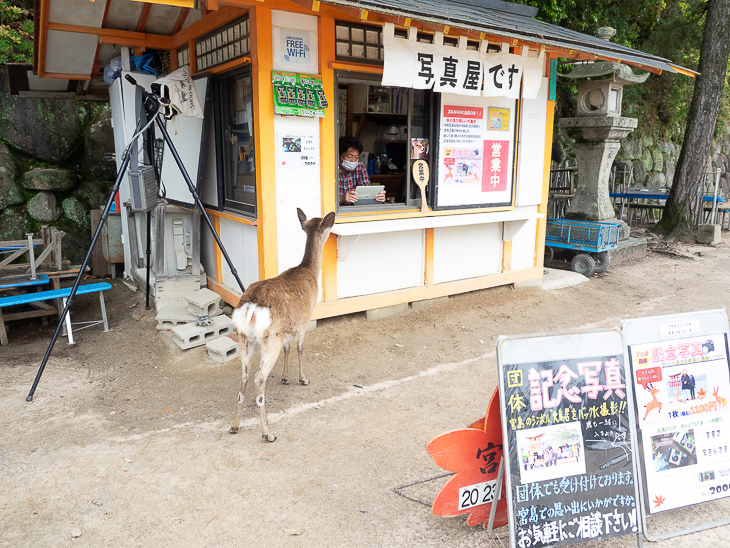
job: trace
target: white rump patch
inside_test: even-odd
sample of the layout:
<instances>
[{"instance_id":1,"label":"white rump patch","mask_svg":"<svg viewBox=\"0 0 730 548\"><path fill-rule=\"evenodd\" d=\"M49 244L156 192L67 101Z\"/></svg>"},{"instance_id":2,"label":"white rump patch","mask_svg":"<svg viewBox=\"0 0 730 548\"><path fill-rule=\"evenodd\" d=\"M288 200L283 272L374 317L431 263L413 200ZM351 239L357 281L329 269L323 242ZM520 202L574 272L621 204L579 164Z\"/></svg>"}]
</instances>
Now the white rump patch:
<instances>
[{"instance_id":1,"label":"white rump patch","mask_svg":"<svg viewBox=\"0 0 730 548\"><path fill-rule=\"evenodd\" d=\"M269 307L261 307L249 302L236 309L232 315L232 320L235 328L238 333L245 336L252 341L260 341L264 332L271 324L271 313Z\"/></svg>"}]
</instances>

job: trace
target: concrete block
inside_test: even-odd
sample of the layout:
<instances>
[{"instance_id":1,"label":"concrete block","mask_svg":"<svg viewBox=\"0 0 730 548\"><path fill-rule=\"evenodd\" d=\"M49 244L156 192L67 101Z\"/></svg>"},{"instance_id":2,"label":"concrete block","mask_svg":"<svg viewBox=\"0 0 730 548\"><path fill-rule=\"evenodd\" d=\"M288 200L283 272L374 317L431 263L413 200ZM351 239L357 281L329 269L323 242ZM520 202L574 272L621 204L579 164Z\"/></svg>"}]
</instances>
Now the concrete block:
<instances>
[{"instance_id":1,"label":"concrete block","mask_svg":"<svg viewBox=\"0 0 730 548\"><path fill-rule=\"evenodd\" d=\"M645 238L637 237L631 237L626 240L621 240L616 249L609 251L610 259L609 273L611 268L610 267L633 260L641 260L646 258L647 248L647 241Z\"/></svg>"},{"instance_id":2,"label":"concrete block","mask_svg":"<svg viewBox=\"0 0 730 548\"><path fill-rule=\"evenodd\" d=\"M195 317L187 311L187 307L183 306L167 306L157 310L158 312L156 316L157 326L157 330L163 331L172 329L173 327L186 324L195 321Z\"/></svg>"},{"instance_id":3,"label":"concrete block","mask_svg":"<svg viewBox=\"0 0 730 548\"><path fill-rule=\"evenodd\" d=\"M305 331L305 333L315 332L317 325L317 320L310 320Z\"/></svg>"},{"instance_id":4,"label":"concrete block","mask_svg":"<svg viewBox=\"0 0 730 548\"><path fill-rule=\"evenodd\" d=\"M422 310L428 308L448 302L448 295L443 297L435 298L418 301L410 302L410 308L414 311Z\"/></svg>"},{"instance_id":5,"label":"concrete block","mask_svg":"<svg viewBox=\"0 0 730 548\"><path fill-rule=\"evenodd\" d=\"M188 295L187 296L188 307L187 308L190 313L195 315L206 314L211 318L220 314L220 296L216 293L206 288L202 288Z\"/></svg>"},{"instance_id":6,"label":"concrete block","mask_svg":"<svg viewBox=\"0 0 730 548\"><path fill-rule=\"evenodd\" d=\"M402 304L395 305L369 310L366 313L366 317L367 321L375 321L392 317L404 314L408 312L408 303L404 303Z\"/></svg>"},{"instance_id":7,"label":"concrete block","mask_svg":"<svg viewBox=\"0 0 730 548\"><path fill-rule=\"evenodd\" d=\"M722 242L721 231L722 226L719 224L701 224L697 234L697 243L706 244L714 246Z\"/></svg>"},{"instance_id":8,"label":"concrete block","mask_svg":"<svg viewBox=\"0 0 730 548\"><path fill-rule=\"evenodd\" d=\"M555 290L576 285L582 283L586 282L590 279L581 274L568 270L564 270L548 268L544 268L544 273L543 277L521 282L514 283L515 289L538 288L546 290Z\"/></svg>"},{"instance_id":9,"label":"concrete block","mask_svg":"<svg viewBox=\"0 0 730 548\"><path fill-rule=\"evenodd\" d=\"M225 363L235 358L239 355L239 345L226 335L212 340L206 343L206 347L210 358L219 363Z\"/></svg>"},{"instance_id":10,"label":"concrete block","mask_svg":"<svg viewBox=\"0 0 730 548\"><path fill-rule=\"evenodd\" d=\"M193 323L172 327L173 341L180 349L185 350L200 346L213 339L217 336L215 323L208 326L197 326Z\"/></svg>"},{"instance_id":11,"label":"concrete block","mask_svg":"<svg viewBox=\"0 0 730 548\"><path fill-rule=\"evenodd\" d=\"M218 337L222 336L227 335L233 332L233 324L232 319L226 316L221 315L211 318L213 323L212 326L215 331L215 336Z\"/></svg>"}]
</instances>

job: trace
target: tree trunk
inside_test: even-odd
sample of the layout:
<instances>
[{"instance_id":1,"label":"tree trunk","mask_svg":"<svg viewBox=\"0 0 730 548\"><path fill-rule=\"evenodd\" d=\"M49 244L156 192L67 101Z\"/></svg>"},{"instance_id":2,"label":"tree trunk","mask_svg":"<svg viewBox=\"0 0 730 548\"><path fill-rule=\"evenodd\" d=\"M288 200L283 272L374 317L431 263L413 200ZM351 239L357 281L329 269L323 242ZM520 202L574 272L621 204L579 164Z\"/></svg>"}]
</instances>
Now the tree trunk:
<instances>
[{"instance_id":1,"label":"tree trunk","mask_svg":"<svg viewBox=\"0 0 730 548\"><path fill-rule=\"evenodd\" d=\"M673 239L696 233L701 218L703 206L702 201L708 161L727 72L727 68L730 49L730 0L708 0L708 5L700 54L699 73L695 85L682 147L669 196L659 224Z\"/></svg>"}]
</instances>

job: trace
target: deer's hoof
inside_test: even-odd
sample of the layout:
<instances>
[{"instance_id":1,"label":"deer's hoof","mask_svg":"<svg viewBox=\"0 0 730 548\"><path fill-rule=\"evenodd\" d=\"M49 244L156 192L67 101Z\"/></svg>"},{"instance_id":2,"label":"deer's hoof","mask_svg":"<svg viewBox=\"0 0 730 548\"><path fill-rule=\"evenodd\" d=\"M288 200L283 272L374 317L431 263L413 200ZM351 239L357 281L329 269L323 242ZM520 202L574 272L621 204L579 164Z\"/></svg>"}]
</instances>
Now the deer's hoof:
<instances>
[{"instance_id":1,"label":"deer's hoof","mask_svg":"<svg viewBox=\"0 0 730 548\"><path fill-rule=\"evenodd\" d=\"M308 386L310 383L310 381L306 379L302 379L298 382L304 386Z\"/></svg>"},{"instance_id":2,"label":"deer's hoof","mask_svg":"<svg viewBox=\"0 0 730 548\"><path fill-rule=\"evenodd\" d=\"M237 434L240 428L231 426L230 431L229 429L229 434Z\"/></svg>"},{"instance_id":3,"label":"deer's hoof","mask_svg":"<svg viewBox=\"0 0 730 548\"><path fill-rule=\"evenodd\" d=\"M288 379L286 378L282 378L281 381L281 383L285 385L289 385L290 384Z\"/></svg>"},{"instance_id":4,"label":"deer's hoof","mask_svg":"<svg viewBox=\"0 0 730 548\"><path fill-rule=\"evenodd\" d=\"M275 442L277 439L277 437L270 434L262 434L262 437L265 441L270 442Z\"/></svg>"}]
</instances>

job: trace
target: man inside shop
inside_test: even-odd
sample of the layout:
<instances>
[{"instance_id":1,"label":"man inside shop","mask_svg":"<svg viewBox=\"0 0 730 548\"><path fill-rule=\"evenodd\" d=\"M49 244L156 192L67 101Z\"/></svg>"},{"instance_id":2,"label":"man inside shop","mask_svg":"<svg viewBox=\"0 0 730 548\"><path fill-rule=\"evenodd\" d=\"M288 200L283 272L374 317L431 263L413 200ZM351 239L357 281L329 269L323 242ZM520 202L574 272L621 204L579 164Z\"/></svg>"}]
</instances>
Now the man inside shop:
<instances>
[{"instance_id":1,"label":"man inside shop","mask_svg":"<svg viewBox=\"0 0 730 548\"><path fill-rule=\"evenodd\" d=\"M344 136L339 139L340 162L339 167L339 201L340 205L354 205L358 200L356 189L357 186L370 186L371 184L365 167L360 161L360 155L363 150L363 146L361 142L353 137L349 136ZM383 190L375 196L375 200L381 203L385 201L385 190Z\"/></svg>"}]
</instances>

